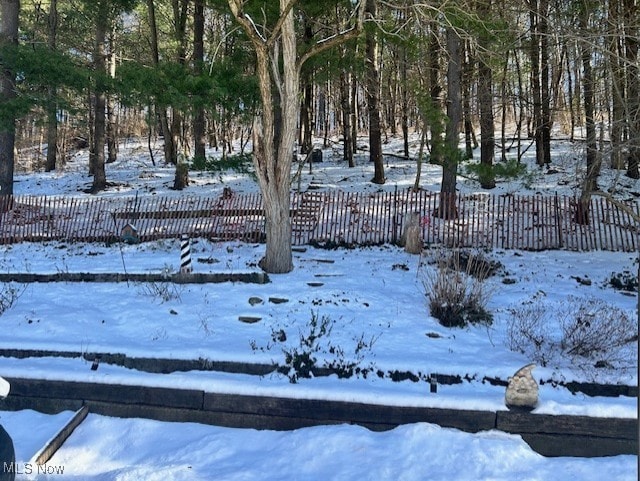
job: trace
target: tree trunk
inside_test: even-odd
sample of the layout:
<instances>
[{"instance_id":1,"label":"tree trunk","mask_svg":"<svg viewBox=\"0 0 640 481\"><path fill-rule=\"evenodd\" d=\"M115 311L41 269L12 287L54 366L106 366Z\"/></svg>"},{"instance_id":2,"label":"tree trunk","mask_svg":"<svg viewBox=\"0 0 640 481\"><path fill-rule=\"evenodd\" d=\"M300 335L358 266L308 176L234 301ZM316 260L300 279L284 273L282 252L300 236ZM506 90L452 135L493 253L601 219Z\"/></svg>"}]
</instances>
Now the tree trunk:
<instances>
[{"instance_id":1,"label":"tree trunk","mask_svg":"<svg viewBox=\"0 0 640 481\"><path fill-rule=\"evenodd\" d=\"M471 87L473 75L473 54L470 43L467 40L464 44L465 53L462 70L463 110L464 140L465 138L465 159L473 159L473 152L474 148L473 141L473 128L471 108Z\"/></svg>"},{"instance_id":2,"label":"tree trunk","mask_svg":"<svg viewBox=\"0 0 640 481\"><path fill-rule=\"evenodd\" d=\"M47 156L45 166L45 171L49 172L55 170L56 166L58 145L58 130L57 107L57 90L55 86L49 86L47 93L49 104L47 108ZM48 46L51 51L56 51L58 17L57 8L57 0L51 0L48 19Z\"/></svg>"},{"instance_id":3,"label":"tree trunk","mask_svg":"<svg viewBox=\"0 0 640 481\"><path fill-rule=\"evenodd\" d=\"M15 132L15 119L9 119L6 124L0 124L0 197L13 195ZM16 0L1 0L0 5L0 46L5 47L18 44L18 33L20 2ZM0 103L10 102L16 95L14 82L15 76L12 72L3 68L0 72ZM4 211L8 207L5 202L1 202L0 211Z\"/></svg>"},{"instance_id":4,"label":"tree trunk","mask_svg":"<svg viewBox=\"0 0 640 481\"><path fill-rule=\"evenodd\" d=\"M290 182L294 143L296 139L296 132L300 84L299 73L306 60L318 53L349 39L359 33L362 22L362 10L357 11L358 27L348 33L336 35L298 57L293 7L296 1L279 0L280 14L273 31L266 37L256 31L254 22L244 13L242 0L227 0L233 15L249 38L256 56L256 73L262 106L260 114L255 117L253 130L254 142L253 162L263 198L265 213L266 249L260 265L265 271L272 273L286 273L293 269L291 244L292 238L290 211ZM281 113L279 127L276 121L276 109Z\"/></svg>"},{"instance_id":5,"label":"tree trunk","mask_svg":"<svg viewBox=\"0 0 640 481\"><path fill-rule=\"evenodd\" d=\"M481 33L479 40L479 48L480 52L478 68L478 100L480 115L480 163L482 168L480 178L481 187L485 189L493 189L496 185L493 170L493 164L495 156L495 130L493 110L493 83L492 81L493 73L488 57L491 51L491 46L486 34ZM492 7L491 0L478 3L478 14L479 18L488 18L491 14Z\"/></svg>"},{"instance_id":6,"label":"tree trunk","mask_svg":"<svg viewBox=\"0 0 640 481\"><path fill-rule=\"evenodd\" d=\"M540 43L541 32L540 31L540 7L539 0L529 0L530 29L531 33L530 50L531 72L531 94L533 98L533 133L535 141L536 151L536 164L541 167L544 165L545 159L543 135L542 93L541 78Z\"/></svg>"},{"instance_id":7,"label":"tree trunk","mask_svg":"<svg viewBox=\"0 0 640 481\"><path fill-rule=\"evenodd\" d=\"M434 22L431 26L428 49L428 74L430 94L430 106L427 114L430 131L431 142L430 155L430 163L442 164L443 160L443 144L442 137L443 131L440 112L441 106L441 98L442 90L439 79L440 63L440 55L441 49L436 26Z\"/></svg>"},{"instance_id":8,"label":"tree trunk","mask_svg":"<svg viewBox=\"0 0 640 481\"><path fill-rule=\"evenodd\" d=\"M608 60L611 72L610 90L611 94L611 112L610 135L611 141L610 164L613 169L624 169L624 162L622 154L625 117L625 88L624 44L623 29L622 0L610 0L608 11L608 33L609 37L608 48Z\"/></svg>"},{"instance_id":9,"label":"tree trunk","mask_svg":"<svg viewBox=\"0 0 640 481\"><path fill-rule=\"evenodd\" d=\"M166 106L156 106L158 118L164 142L163 144L165 164L177 164L177 150L171 132ZM147 5L150 29L150 39L152 58L153 64L157 67L159 63L158 33L156 20L154 0L147 0Z\"/></svg>"},{"instance_id":10,"label":"tree trunk","mask_svg":"<svg viewBox=\"0 0 640 481\"><path fill-rule=\"evenodd\" d=\"M581 38L580 48L583 71L583 80L582 84L585 120L586 138L586 158L587 170L582 189L576 216L576 222L584 225L589 224L589 212L591 195L593 191L597 190L597 179L600 172L599 157L597 153L597 145L594 115L594 99L595 81L591 61L593 53L591 45L592 36L589 27L589 18L590 10L587 4L581 6L579 17Z\"/></svg>"},{"instance_id":11,"label":"tree trunk","mask_svg":"<svg viewBox=\"0 0 640 481\"><path fill-rule=\"evenodd\" d=\"M311 67L308 65L303 68L301 75L302 85L302 95L300 109L300 135L299 142L301 154L307 154L311 152L312 148L312 128L313 118L312 114L313 108L313 73ZM310 45L313 40L313 31L309 20L305 16L304 25L304 43Z\"/></svg>"},{"instance_id":12,"label":"tree trunk","mask_svg":"<svg viewBox=\"0 0 640 481\"><path fill-rule=\"evenodd\" d=\"M106 188L105 156L106 128L105 116L106 110L106 88L104 84L104 77L106 73L105 44L108 27L108 17L107 0L99 0L96 5L95 28L95 40L93 62L95 76L94 99L94 128L92 158L90 161L93 178L93 183L91 189L91 193L96 193Z\"/></svg>"},{"instance_id":13,"label":"tree trunk","mask_svg":"<svg viewBox=\"0 0 640 481\"><path fill-rule=\"evenodd\" d=\"M540 14L539 19L540 41L540 60L541 64L540 75L541 75L540 82L541 108L540 137L542 145L541 159L543 164L548 166L551 162L551 150L550 146L551 134L551 105L549 65L549 30L548 26L549 0L540 0Z\"/></svg>"},{"instance_id":14,"label":"tree trunk","mask_svg":"<svg viewBox=\"0 0 640 481\"><path fill-rule=\"evenodd\" d=\"M401 126L403 137L403 151L405 159L409 159L410 155L409 148L409 101L408 68L407 50L405 45L402 49L401 78L402 112Z\"/></svg>"},{"instance_id":15,"label":"tree trunk","mask_svg":"<svg viewBox=\"0 0 640 481\"><path fill-rule=\"evenodd\" d=\"M349 74L346 70L342 70L340 78L340 96L342 116L343 144L343 154L344 160L348 162L349 167L354 167L353 144L351 137L352 133L351 124L351 106L350 99Z\"/></svg>"},{"instance_id":16,"label":"tree trunk","mask_svg":"<svg viewBox=\"0 0 640 481\"><path fill-rule=\"evenodd\" d=\"M371 181L377 184L384 184L385 180L382 150L381 135L380 112L380 76L378 66L378 42L376 37L376 33L373 29L369 28L366 34L366 60L367 104L369 123L369 143L370 161L374 163L374 176ZM376 5L376 0L366 0L366 5L365 7L368 18L375 19L377 10Z\"/></svg>"},{"instance_id":17,"label":"tree trunk","mask_svg":"<svg viewBox=\"0 0 640 481\"><path fill-rule=\"evenodd\" d=\"M637 3L633 0L625 0L624 10L625 8L625 25L628 32L625 36L625 57L628 67L628 99L629 141L630 145L627 172L628 177L636 179L640 178L640 68L638 64L638 35L640 35L640 28L638 25L638 8Z\"/></svg>"},{"instance_id":18,"label":"tree trunk","mask_svg":"<svg viewBox=\"0 0 640 481\"><path fill-rule=\"evenodd\" d=\"M203 70L204 54L204 29L205 25L204 6L204 0L195 0L194 13L193 67L195 75L201 75ZM203 105L198 106L194 106L193 130L194 138L194 158L205 159L206 134L205 131L205 110Z\"/></svg>"},{"instance_id":19,"label":"tree trunk","mask_svg":"<svg viewBox=\"0 0 640 481\"><path fill-rule=\"evenodd\" d=\"M456 198L457 169L460 158L459 141L460 124L462 120L461 79L461 40L454 28L447 28L446 45L448 57L447 82L447 113L448 121L445 136L445 150L443 158L443 172L440 196L440 204L436 216L445 219L452 219L457 217Z\"/></svg>"},{"instance_id":20,"label":"tree trunk","mask_svg":"<svg viewBox=\"0 0 640 481\"><path fill-rule=\"evenodd\" d=\"M186 26L189 0L172 0L173 14L174 39L177 46L176 55L176 60L178 64L185 65L186 61L186 49L187 45ZM183 153L188 146L183 135L183 113L174 106L172 110L171 124L170 128L173 147L176 153L175 161L175 165L179 163L178 153Z\"/></svg>"},{"instance_id":21,"label":"tree trunk","mask_svg":"<svg viewBox=\"0 0 640 481\"><path fill-rule=\"evenodd\" d=\"M107 113L107 129L106 133L107 141L107 163L112 163L117 160L118 148L118 116L116 104L116 99L113 94L107 97L107 103L106 107ZM108 67L109 76L113 79L116 75L117 59L115 49L115 28L112 28L108 42L109 46Z\"/></svg>"}]
</instances>

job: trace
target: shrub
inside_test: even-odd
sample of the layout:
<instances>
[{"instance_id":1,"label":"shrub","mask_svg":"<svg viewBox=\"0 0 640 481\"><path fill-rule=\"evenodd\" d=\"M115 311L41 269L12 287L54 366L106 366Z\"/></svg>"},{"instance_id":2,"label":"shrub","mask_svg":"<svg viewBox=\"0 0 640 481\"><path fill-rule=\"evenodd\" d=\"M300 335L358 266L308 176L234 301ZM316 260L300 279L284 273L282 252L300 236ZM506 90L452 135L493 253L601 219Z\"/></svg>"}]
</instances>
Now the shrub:
<instances>
[{"instance_id":1,"label":"shrub","mask_svg":"<svg viewBox=\"0 0 640 481\"><path fill-rule=\"evenodd\" d=\"M17 286L5 284L0 291L0 315L12 307L26 289L26 284L21 286Z\"/></svg>"},{"instance_id":2,"label":"shrub","mask_svg":"<svg viewBox=\"0 0 640 481\"><path fill-rule=\"evenodd\" d=\"M181 301L182 288L171 282L146 282L140 284L139 289L140 294L146 296L156 299L159 299L162 304L173 300Z\"/></svg>"},{"instance_id":3,"label":"shrub","mask_svg":"<svg viewBox=\"0 0 640 481\"><path fill-rule=\"evenodd\" d=\"M190 164L191 169L195 171L222 172L230 170L240 173L250 173L251 171L252 159L251 154L243 154L229 155L223 158L203 157L194 157Z\"/></svg>"},{"instance_id":4,"label":"shrub","mask_svg":"<svg viewBox=\"0 0 640 481\"><path fill-rule=\"evenodd\" d=\"M487 261L482 255L457 250L451 253L440 252L436 254L435 269L430 269L425 272L422 280L426 295L430 301L430 314L439 320L442 325L448 327L463 327L471 323L480 323L491 324L493 315L485 308L490 297L490 292L485 281L493 268L493 264Z\"/></svg>"},{"instance_id":5,"label":"shrub","mask_svg":"<svg viewBox=\"0 0 640 481\"><path fill-rule=\"evenodd\" d=\"M373 371L372 367L363 369L359 367L364 359L366 352L371 350L377 338L365 339L364 334L354 340L353 355L348 355L344 347L336 345L329 339L336 321L325 316L319 317L316 312L312 312L311 318L307 325L305 330L298 330L298 344L287 343L288 337L283 328L272 328L269 342L266 347L260 347L257 342L251 341L252 350L268 351L276 345L280 345L284 360L279 370L288 376L290 383L297 383L300 378L311 378L321 370L327 370L341 378L348 378L355 374L364 374Z\"/></svg>"},{"instance_id":6,"label":"shrub","mask_svg":"<svg viewBox=\"0 0 640 481\"><path fill-rule=\"evenodd\" d=\"M638 326L637 321L622 310L599 299L593 298L578 298L571 295L566 301L556 304L543 303L539 297L524 305L510 309L511 317L508 328L507 341L510 349L526 355L532 360L546 366L552 362L567 361L573 366L588 370L597 367L615 367L619 369L637 369L637 355L633 352L637 338Z\"/></svg>"},{"instance_id":7,"label":"shrub","mask_svg":"<svg viewBox=\"0 0 640 481\"><path fill-rule=\"evenodd\" d=\"M465 166L466 173L477 179L492 177L496 179L505 180L522 179L527 176L527 164L521 163L514 159L509 159L504 162L497 162L491 165L488 165L480 163L470 163Z\"/></svg>"},{"instance_id":8,"label":"shrub","mask_svg":"<svg viewBox=\"0 0 640 481\"><path fill-rule=\"evenodd\" d=\"M633 273L627 270L617 273L612 273L609 279L609 285L615 289L620 290L627 292L634 292L634 293L638 291L638 277Z\"/></svg>"}]
</instances>

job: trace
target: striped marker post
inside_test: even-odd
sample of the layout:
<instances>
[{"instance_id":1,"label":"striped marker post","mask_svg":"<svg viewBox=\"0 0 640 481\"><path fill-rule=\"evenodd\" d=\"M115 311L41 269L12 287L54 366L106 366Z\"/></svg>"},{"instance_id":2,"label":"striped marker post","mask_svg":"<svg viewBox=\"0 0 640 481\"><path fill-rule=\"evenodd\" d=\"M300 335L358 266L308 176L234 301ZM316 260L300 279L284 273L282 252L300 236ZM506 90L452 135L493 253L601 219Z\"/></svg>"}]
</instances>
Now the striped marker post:
<instances>
[{"instance_id":1,"label":"striped marker post","mask_svg":"<svg viewBox=\"0 0 640 481\"><path fill-rule=\"evenodd\" d=\"M181 238L181 260L180 273L185 274L192 273L192 269L190 247L190 242L189 238L187 234L183 234Z\"/></svg>"}]
</instances>

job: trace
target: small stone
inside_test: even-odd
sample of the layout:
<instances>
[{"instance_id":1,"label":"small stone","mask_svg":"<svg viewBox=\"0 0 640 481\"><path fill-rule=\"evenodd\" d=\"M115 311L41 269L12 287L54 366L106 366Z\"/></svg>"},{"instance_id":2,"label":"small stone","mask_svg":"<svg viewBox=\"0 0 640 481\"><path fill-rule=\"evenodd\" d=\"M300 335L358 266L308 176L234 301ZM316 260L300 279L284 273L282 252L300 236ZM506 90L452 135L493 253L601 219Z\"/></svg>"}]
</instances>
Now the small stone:
<instances>
[{"instance_id":1,"label":"small stone","mask_svg":"<svg viewBox=\"0 0 640 481\"><path fill-rule=\"evenodd\" d=\"M273 297L269 297L269 302L270 302L274 304L281 304L289 302L289 299L283 298Z\"/></svg>"},{"instance_id":2,"label":"small stone","mask_svg":"<svg viewBox=\"0 0 640 481\"><path fill-rule=\"evenodd\" d=\"M251 324L259 322L262 318L261 317L247 316L240 316L238 317L239 321L240 321L244 323Z\"/></svg>"},{"instance_id":3,"label":"small stone","mask_svg":"<svg viewBox=\"0 0 640 481\"><path fill-rule=\"evenodd\" d=\"M263 299L253 296L251 297L250 297L248 301L251 306L252 306L264 303Z\"/></svg>"},{"instance_id":4,"label":"small stone","mask_svg":"<svg viewBox=\"0 0 640 481\"><path fill-rule=\"evenodd\" d=\"M511 285L516 283L517 282L515 279L507 277L505 277L504 279L503 277L502 283L506 285Z\"/></svg>"},{"instance_id":5,"label":"small stone","mask_svg":"<svg viewBox=\"0 0 640 481\"><path fill-rule=\"evenodd\" d=\"M324 283L318 282L308 282L307 285L311 287L320 287L324 285Z\"/></svg>"}]
</instances>

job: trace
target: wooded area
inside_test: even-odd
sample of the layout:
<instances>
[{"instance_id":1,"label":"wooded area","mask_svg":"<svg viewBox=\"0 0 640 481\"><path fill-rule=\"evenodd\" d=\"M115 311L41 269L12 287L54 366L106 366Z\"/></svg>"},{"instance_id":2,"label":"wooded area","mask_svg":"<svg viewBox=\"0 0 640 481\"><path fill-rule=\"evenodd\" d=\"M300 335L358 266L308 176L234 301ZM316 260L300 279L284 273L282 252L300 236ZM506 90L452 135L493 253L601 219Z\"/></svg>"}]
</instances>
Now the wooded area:
<instances>
[{"instance_id":1,"label":"wooded area","mask_svg":"<svg viewBox=\"0 0 640 481\"><path fill-rule=\"evenodd\" d=\"M303 155L313 148L313 138L321 138L325 146L339 139L345 160L352 164L358 135L368 134L368 152L375 167L373 183L385 183L381 144L390 136L404 138L404 156L410 158L409 137L417 132L423 142L417 162L427 161L443 165L442 198L433 215L455 219L456 178L459 160L474 156L474 145L479 145L478 171L483 189L495 187L494 164L523 156L522 138L534 139L537 164L542 168L551 164L551 134L585 143L586 176L575 221L587 225L590 221L590 196L598 187L598 176L603 164L637 180L640 176L640 105L638 51L640 25L637 0L453 0L449 2L347 0L22 0L0 0L0 195L12 195L14 169L57 170L76 147L87 145L92 153L87 168L93 177L92 193L106 188L105 164L117 159L119 140L135 136L164 139L164 159L151 159L176 165L176 188L181 188L185 165L205 155L205 147L220 149L223 157L233 153L235 141L253 139L253 160L265 203L267 250L263 267L274 273L291 270L289 200L293 148ZM28 165L16 165L15 152L30 152Z\"/></svg>"}]
</instances>

